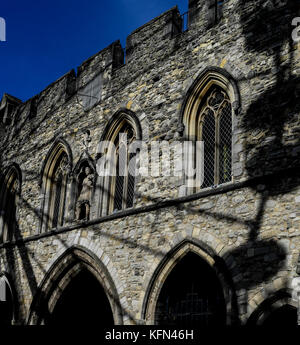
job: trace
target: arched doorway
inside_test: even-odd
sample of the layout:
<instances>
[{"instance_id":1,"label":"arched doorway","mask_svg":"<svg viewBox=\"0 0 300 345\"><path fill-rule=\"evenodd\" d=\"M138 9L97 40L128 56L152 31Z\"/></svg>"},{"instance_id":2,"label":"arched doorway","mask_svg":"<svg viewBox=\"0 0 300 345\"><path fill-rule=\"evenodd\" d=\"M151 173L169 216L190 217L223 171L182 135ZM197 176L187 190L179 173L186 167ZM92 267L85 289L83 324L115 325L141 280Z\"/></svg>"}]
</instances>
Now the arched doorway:
<instances>
[{"instance_id":1,"label":"arched doorway","mask_svg":"<svg viewBox=\"0 0 300 345\"><path fill-rule=\"evenodd\" d=\"M186 327L201 327L225 325L226 319L226 306L221 285L215 272L211 266L197 254L189 252L179 261L170 273L165 281L158 298L155 310L155 324L162 325Z\"/></svg>"},{"instance_id":2,"label":"arched doorway","mask_svg":"<svg viewBox=\"0 0 300 345\"><path fill-rule=\"evenodd\" d=\"M281 307L276 309L264 320L263 325L266 326L273 326L271 327L278 326L283 327L292 326L297 326L297 308L293 306L286 304Z\"/></svg>"},{"instance_id":3,"label":"arched doorway","mask_svg":"<svg viewBox=\"0 0 300 345\"><path fill-rule=\"evenodd\" d=\"M264 300L250 316L247 322L247 325L252 326L256 326L256 325L272 327L291 326L297 326L297 321L298 317L297 313L298 305L297 300L292 298L293 290L288 288L285 288L277 291L268 298Z\"/></svg>"},{"instance_id":4,"label":"arched doorway","mask_svg":"<svg viewBox=\"0 0 300 345\"><path fill-rule=\"evenodd\" d=\"M46 323L52 325L98 325L102 327L112 326L114 324L112 311L107 297L102 287L94 276L86 269L84 269L74 277L67 286L62 293Z\"/></svg>"},{"instance_id":5,"label":"arched doorway","mask_svg":"<svg viewBox=\"0 0 300 345\"><path fill-rule=\"evenodd\" d=\"M4 326L10 325L13 323L14 315L14 311L13 298L11 290L7 280L3 275L1 278L0 276L0 325L6 325Z\"/></svg>"},{"instance_id":6,"label":"arched doorway","mask_svg":"<svg viewBox=\"0 0 300 345\"><path fill-rule=\"evenodd\" d=\"M79 246L73 246L68 249L55 261L44 278L32 302L28 317L27 324L36 325L44 324L67 325L96 325L100 327L110 326L114 324L119 325L123 323L123 314L117 290L106 266L91 252L87 249Z\"/></svg>"}]
</instances>

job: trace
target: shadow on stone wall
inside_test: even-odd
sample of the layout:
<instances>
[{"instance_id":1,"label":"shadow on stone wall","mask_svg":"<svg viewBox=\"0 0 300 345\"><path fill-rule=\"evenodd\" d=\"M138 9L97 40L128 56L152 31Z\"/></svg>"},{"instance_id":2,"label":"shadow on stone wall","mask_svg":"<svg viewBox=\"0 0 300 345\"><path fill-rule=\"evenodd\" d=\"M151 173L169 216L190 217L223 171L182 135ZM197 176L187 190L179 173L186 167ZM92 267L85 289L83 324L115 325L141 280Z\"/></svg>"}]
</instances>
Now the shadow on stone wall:
<instances>
[{"instance_id":1,"label":"shadow on stone wall","mask_svg":"<svg viewBox=\"0 0 300 345\"><path fill-rule=\"evenodd\" d=\"M275 0L269 1L261 0L259 1L240 1L241 18L241 25L245 39L245 49L255 54L259 57L268 55L273 61L273 65L269 66L270 75L276 74L276 79L273 83L265 78L259 81L261 89L266 90L249 107L243 119L243 127L246 133L245 155L246 159L245 165L249 177L273 174L280 169L286 172L279 178L266 177L263 184L251 186L260 196L260 204L256 219L249 226L249 243L242 247L231 253L239 259L241 270L247 269L249 278L238 282L237 286L248 288L253 284L268 280L276 274L276 264L278 271L284 266L285 250L274 239L266 240L257 239L265 211L265 207L269 197L275 197L291 192L299 186L297 178L300 165L300 130L299 125L300 103L300 79L295 72L296 44L292 39L292 20L299 14L300 3L293 0ZM263 266L259 258L264 259ZM253 87L258 86L252 83ZM278 229L278 225L273 226Z\"/></svg>"},{"instance_id":2,"label":"shadow on stone wall","mask_svg":"<svg viewBox=\"0 0 300 345\"><path fill-rule=\"evenodd\" d=\"M10 217L10 230L14 232L12 240L15 241L15 244L10 242L4 243L4 249L7 266L7 271L11 273L16 286L17 296L19 300L24 298L23 293L20 289L21 281L26 278L33 299L31 311L35 313L39 321L51 319L48 307L48 301L45 296L38 283L37 278L34 272L38 269L42 272L45 277L48 272L40 261L37 253L30 250L19 229L18 221L15 216L12 220ZM121 234L118 236L105 232L101 232L101 236L106 237L118 242L121 242L129 248L139 248L144 251L163 258L166 253L162 251L151 248ZM72 226L82 229L85 228L94 229L99 232L99 228L91 226L87 221L78 222L73 220L71 223L65 224L66 230L70 230ZM40 210L34 208L19 194L19 204L25 209L35 214L36 218L40 219ZM121 310L123 315L128 317L134 323L136 323L134 316L129 311L122 308L119 301L109 291L105 291ZM70 248L67 242L62 239L60 235L49 231L49 235L58 240L64 247L66 251ZM22 314L23 310L18 307L19 315L16 315L16 323L23 323L27 321L22 319ZM58 285L59 281L54 281L54 286ZM74 262L78 259L75 255ZM24 278L20 276L24 273ZM21 262L22 267L18 266ZM20 260L17 257L19 254ZM35 269L33 266L37 266ZM7 193L10 194L9 190Z\"/></svg>"}]
</instances>

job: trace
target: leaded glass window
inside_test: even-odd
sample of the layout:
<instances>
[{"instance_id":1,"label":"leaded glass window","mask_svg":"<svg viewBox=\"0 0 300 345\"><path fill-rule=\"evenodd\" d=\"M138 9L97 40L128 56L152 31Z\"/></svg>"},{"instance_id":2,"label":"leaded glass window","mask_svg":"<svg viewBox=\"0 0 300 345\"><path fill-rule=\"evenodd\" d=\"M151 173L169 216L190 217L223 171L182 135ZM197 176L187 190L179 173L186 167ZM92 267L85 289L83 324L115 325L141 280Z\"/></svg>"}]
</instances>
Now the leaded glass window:
<instances>
[{"instance_id":1,"label":"leaded glass window","mask_svg":"<svg viewBox=\"0 0 300 345\"><path fill-rule=\"evenodd\" d=\"M205 96L200 109L198 117L197 139L203 141L204 145L204 180L201 188L203 188L224 183L231 181L231 167L232 145L232 113L230 101L225 91L219 87L213 85Z\"/></svg>"},{"instance_id":2,"label":"leaded glass window","mask_svg":"<svg viewBox=\"0 0 300 345\"><path fill-rule=\"evenodd\" d=\"M111 202L109 206L110 208L113 203L113 212L132 207L134 199L135 178L136 160L136 154L130 152L130 145L132 145L136 139L135 133L132 127L129 123L125 122L121 128L114 142L115 148L115 167L116 165L115 176L112 180L111 187Z\"/></svg>"}]
</instances>

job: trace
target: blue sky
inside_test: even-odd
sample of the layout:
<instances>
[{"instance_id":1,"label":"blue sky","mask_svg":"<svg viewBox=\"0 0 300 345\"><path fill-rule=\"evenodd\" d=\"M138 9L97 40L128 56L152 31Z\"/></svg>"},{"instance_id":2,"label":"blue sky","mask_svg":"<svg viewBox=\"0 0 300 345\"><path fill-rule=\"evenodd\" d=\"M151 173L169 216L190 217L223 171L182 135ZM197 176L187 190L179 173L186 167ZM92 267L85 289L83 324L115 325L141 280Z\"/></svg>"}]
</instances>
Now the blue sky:
<instances>
[{"instance_id":1,"label":"blue sky","mask_svg":"<svg viewBox=\"0 0 300 345\"><path fill-rule=\"evenodd\" d=\"M77 68L82 62L114 41L120 39L124 48L127 35L137 28L163 12L178 4L181 13L187 11L188 0L87 0L44 0L34 1L14 0L6 1L2 0L0 7L0 16L6 20L6 42L0 41L0 100L5 92L25 101L41 91L48 85L73 68Z\"/></svg>"}]
</instances>

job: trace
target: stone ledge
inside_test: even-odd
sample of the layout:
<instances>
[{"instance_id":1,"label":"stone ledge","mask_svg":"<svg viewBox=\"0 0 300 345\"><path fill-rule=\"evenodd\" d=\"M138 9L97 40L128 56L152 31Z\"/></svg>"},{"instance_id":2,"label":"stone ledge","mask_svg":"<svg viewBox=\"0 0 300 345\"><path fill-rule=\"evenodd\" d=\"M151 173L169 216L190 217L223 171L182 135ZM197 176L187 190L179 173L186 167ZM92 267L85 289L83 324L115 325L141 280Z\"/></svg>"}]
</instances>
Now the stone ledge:
<instances>
[{"instance_id":1,"label":"stone ledge","mask_svg":"<svg viewBox=\"0 0 300 345\"><path fill-rule=\"evenodd\" d=\"M117 219L149 212L155 211L159 209L176 206L183 203L195 201L202 198L222 194L244 188L250 188L262 184L270 183L273 180L277 181L278 178L286 176L288 174L289 177L293 176L297 177L299 174L299 167L296 167L278 171L271 174L261 176L248 179L243 181L227 183L219 186L210 188L200 192L186 196L164 201L160 201L149 205L129 209L122 211L89 221L77 223L44 233L27 237L23 239L18 239L14 241L0 244L0 249L8 247L17 246L21 244L38 240L47 237L54 236L74 230L77 230Z\"/></svg>"}]
</instances>

